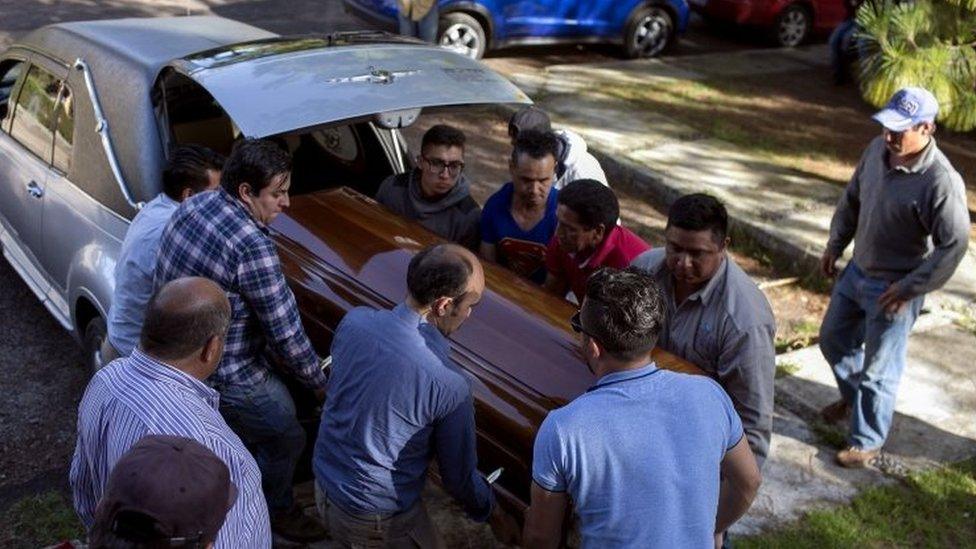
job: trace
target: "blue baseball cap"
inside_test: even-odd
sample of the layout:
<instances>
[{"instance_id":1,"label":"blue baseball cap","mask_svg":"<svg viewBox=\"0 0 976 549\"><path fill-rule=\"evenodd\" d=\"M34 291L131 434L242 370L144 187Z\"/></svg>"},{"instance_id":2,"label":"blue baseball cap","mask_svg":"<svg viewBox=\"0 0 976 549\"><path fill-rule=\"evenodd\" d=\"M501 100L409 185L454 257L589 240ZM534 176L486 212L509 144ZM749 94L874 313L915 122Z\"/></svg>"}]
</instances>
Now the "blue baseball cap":
<instances>
[{"instance_id":1,"label":"blue baseball cap","mask_svg":"<svg viewBox=\"0 0 976 549\"><path fill-rule=\"evenodd\" d=\"M878 122L888 130L897 132L904 131L918 124L925 122L934 122L939 108L938 101L928 90L918 87L906 87L895 93L883 109L877 112L872 118Z\"/></svg>"}]
</instances>

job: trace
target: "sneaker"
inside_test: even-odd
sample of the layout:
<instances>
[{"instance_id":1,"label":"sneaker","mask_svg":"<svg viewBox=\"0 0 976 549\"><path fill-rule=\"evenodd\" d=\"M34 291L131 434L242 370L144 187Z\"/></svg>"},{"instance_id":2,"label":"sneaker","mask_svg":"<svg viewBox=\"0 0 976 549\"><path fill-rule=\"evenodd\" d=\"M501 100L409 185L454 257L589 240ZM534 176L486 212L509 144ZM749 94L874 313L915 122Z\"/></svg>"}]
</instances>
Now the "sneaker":
<instances>
[{"instance_id":1,"label":"sneaker","mask_svg":"<svg viewBox=\"0 0 976 549\"><path fill-rule=\"evenodd\" d=\"M838 464L846 468L864 468L870 465L875 458L879 455L879 450L866 450L851 446L845 449L841 450L836 454L835 458Z\"/></svg>"},{"instance_id":2,"label":"sneaker","mask_svg":"<svg viewBox=\"0 0 976 549\"><path fill-rule=\"evenodd\" d=\"M287 511L273 513L271 517L271 528L273 533L289 541L298 542L311 542L323 540L327 535L326 531L319 521L303 513L299 507L294 506Z\"/></svg>"},{"instance_id":3,"label":"sneaker","mask_svg":"<svg viewBox=\"0 0 976 549\"><path fill-rule=\"evenodd\" d=\"M850 419L851 409L850 405L845 400L841 399L820 410L820 417L829 424L833 424L837 425L846 426Z\"/></svg>"}]
</instances>

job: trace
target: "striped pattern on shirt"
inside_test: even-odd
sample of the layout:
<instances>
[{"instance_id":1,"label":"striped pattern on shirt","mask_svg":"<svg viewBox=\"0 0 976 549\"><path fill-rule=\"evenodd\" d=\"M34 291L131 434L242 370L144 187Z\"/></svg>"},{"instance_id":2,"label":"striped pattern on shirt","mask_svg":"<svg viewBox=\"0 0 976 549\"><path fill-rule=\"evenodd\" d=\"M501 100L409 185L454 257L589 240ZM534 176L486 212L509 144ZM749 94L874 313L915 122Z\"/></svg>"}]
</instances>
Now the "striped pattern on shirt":
<instances>
[{"instance_id":1,"label":"striped pattern on shirt","mask_svg":"<svg viewBox=\"0 0 976 549\"><path fill-rule=\"evenodd\" d=\"M79 408L77 444L71 466L70 477L76 511L87 529L92 526L96 507L115 464L143 436L154 434L176 435L194 439L213 451L228 467L231 479L238 488L238 498L228 514L216 541L216 548L255 548L272 546L268 511L261 487L261 475L256 463L239 438L228 426L218 411L219 394L196 379L151 358L136 349L130 357L117 360L98 372L89 384Z\"/></svg>"},{"instance_id":2,"label":"striped pattern on shirt","mask_svg":"<svg viewBox=\"0 0 976 549\"><path fill-rule=\"evenodd\" d=\"M268 229L256 223L239 201L223 190L198 194L183 202L163 233L155 275L155 288L178 277L199 276L214 280L226 293L232 307L232 318L221 363L207 382L219 390L223 386L252 387L266 381L272 370L265 356L266 346L270 347L305 386L313 390L325 388L327 380L319 366L318 358L303 328L294 296L283 275L274 243L266 233Z\"/></svg>"}]
</instances>

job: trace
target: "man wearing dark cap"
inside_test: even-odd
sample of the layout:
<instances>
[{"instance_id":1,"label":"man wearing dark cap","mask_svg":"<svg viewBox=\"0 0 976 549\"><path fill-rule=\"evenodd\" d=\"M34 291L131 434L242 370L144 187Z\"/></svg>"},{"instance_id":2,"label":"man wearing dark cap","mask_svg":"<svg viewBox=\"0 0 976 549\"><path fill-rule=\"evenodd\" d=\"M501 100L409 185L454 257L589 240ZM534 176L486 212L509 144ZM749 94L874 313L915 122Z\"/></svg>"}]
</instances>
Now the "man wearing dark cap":
<instances>
[{"instance_id":1,"label":"man wearing dark cap","mask_svg":"<svg viewBox=\"0 0 976 549\"><path fill-rule=\"evenodd\" d=\"M450 358L449 335L461 327L481 298L485 283L481 264L471 252L459 246L446 244L427 248L416 254L409 264L407 276L408 297L391 311L359 307L349 312L337 328L332 347L332 373L313 459L316 480L329 501L328 514L331 535L342 547L444 547L421 499L429 465L435 457L443 484L470 518L481 522L496 517L492 488L478 472L473 402L469 383Z\"/></svg>"},{"instance_id":2,"label":"man wearing dark cap","mask_svg":"<svg viewBox=\"0 0 976 549\"><path fill-rule=\"evenodd\" d=\"M268 511L261 488L261 476L257 464L238 437L227 425L218 410L219 394L203 383L215 370L220 359L231 314L230 305L223 291L212 281L201 278L183 278L172 281L161 287L148 304L139 345L129 357L116 360L96 374L86 390L79 407L77 442L70 473L76 511L86 527L91 528L97 502L102 498L110 474L123 455L146 435L165 434L191 438L213 451L226 465L239 493L216 539L216 547L271 547L271 537Z\"/></svg>"},{"instance_id":3,"label":"man wearing dark cap","mask_svg":"<svg viewBox=\"0 0 976 549\"><path fill-rule=\"evenodd\" d=\"M900 377L906 361L908 335L921 310L925 294L945 285L967 251L970 224L963 180L937 146L933 136L938 108L937 98L923 88L911 87L898 91L883 109L872 117L884 128L866 149L837 207L831 223L830 237L821 260L821 272L828 277L837 276L835 264L849 243L854 240L853 256L835 284L820 332L820 349L832 368L842 398L820 412L827 421L849 423L848 447L837 452L836 459L843 467L865 467L878 454L890 430Z\"/></svg>"},{"instance_id":4,"label":"man wearing dark cap","mask_svg":"<svg viewBox=\"0 0 976 549\"><path fill-rule=\"evenodd\" d=\"M231 479L229 469L217 455L194 439L169 435L149 435L139 440L116 464L108 479L105 490L95 512L95 520L90 537L90 548L95 549L125 546L154 547L185 547L189 549L201 549L213 547L226 516L238 498L238 491Z\"/></svg>"},{"instance_id":5,"label":"man wearing dark cap","mask_svg":"<svg viewBox=\"0 0 976 549\"><path fill-rule=\"evenodd\" d=\"M606 185L607 179L602 167L593 155L587 151L587 146L583 139L578 134L566 129L555 130L551 129L551 122L548 113L533 105L524 108L512 115L509 122L508 131L513 147L522 131L527 130L543 132L552 132L557 138L559 146L557 150L554 188L559 191L570 182L581 179L589 179L596 180Z\"/></svg>"}]
</instances>

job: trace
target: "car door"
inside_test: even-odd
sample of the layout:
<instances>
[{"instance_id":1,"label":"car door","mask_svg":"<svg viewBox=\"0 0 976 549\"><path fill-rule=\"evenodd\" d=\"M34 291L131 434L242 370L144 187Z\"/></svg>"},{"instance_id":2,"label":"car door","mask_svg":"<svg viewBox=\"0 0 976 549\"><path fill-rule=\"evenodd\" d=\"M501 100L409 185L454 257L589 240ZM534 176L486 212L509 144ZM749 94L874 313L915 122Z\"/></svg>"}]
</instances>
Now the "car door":
<instances>
[{"instance_id":1,"label":"car door","mask_svg":"<svg viewBox=\"0 0 976 549\"><path fill-rule=\"evenodd\" d=\"M36 292L46 294L48 289L40 261L43 251L42 227L45 190L52 173L50 165L53 151L53 125L54 107L67 69L43 62L38 63L32 58L31 63L22 64L25 75L9 105L9 120L5 119L0 139L0 206L5 223L3 239L5 253Z\"/></svg>"},{"instance_id":2,"label":"car door","mask_svg":"<svg viewBox=\"0 0 976 549\"><path fill-rule=\"evenodd\" d=\"M579 26L578 15L580 2L587 2L588 0L504 0L500 3L503 7L504 25L507 30L507 38L538 38L572 36L579 33Z\"/></svg>"}]
</instances>

